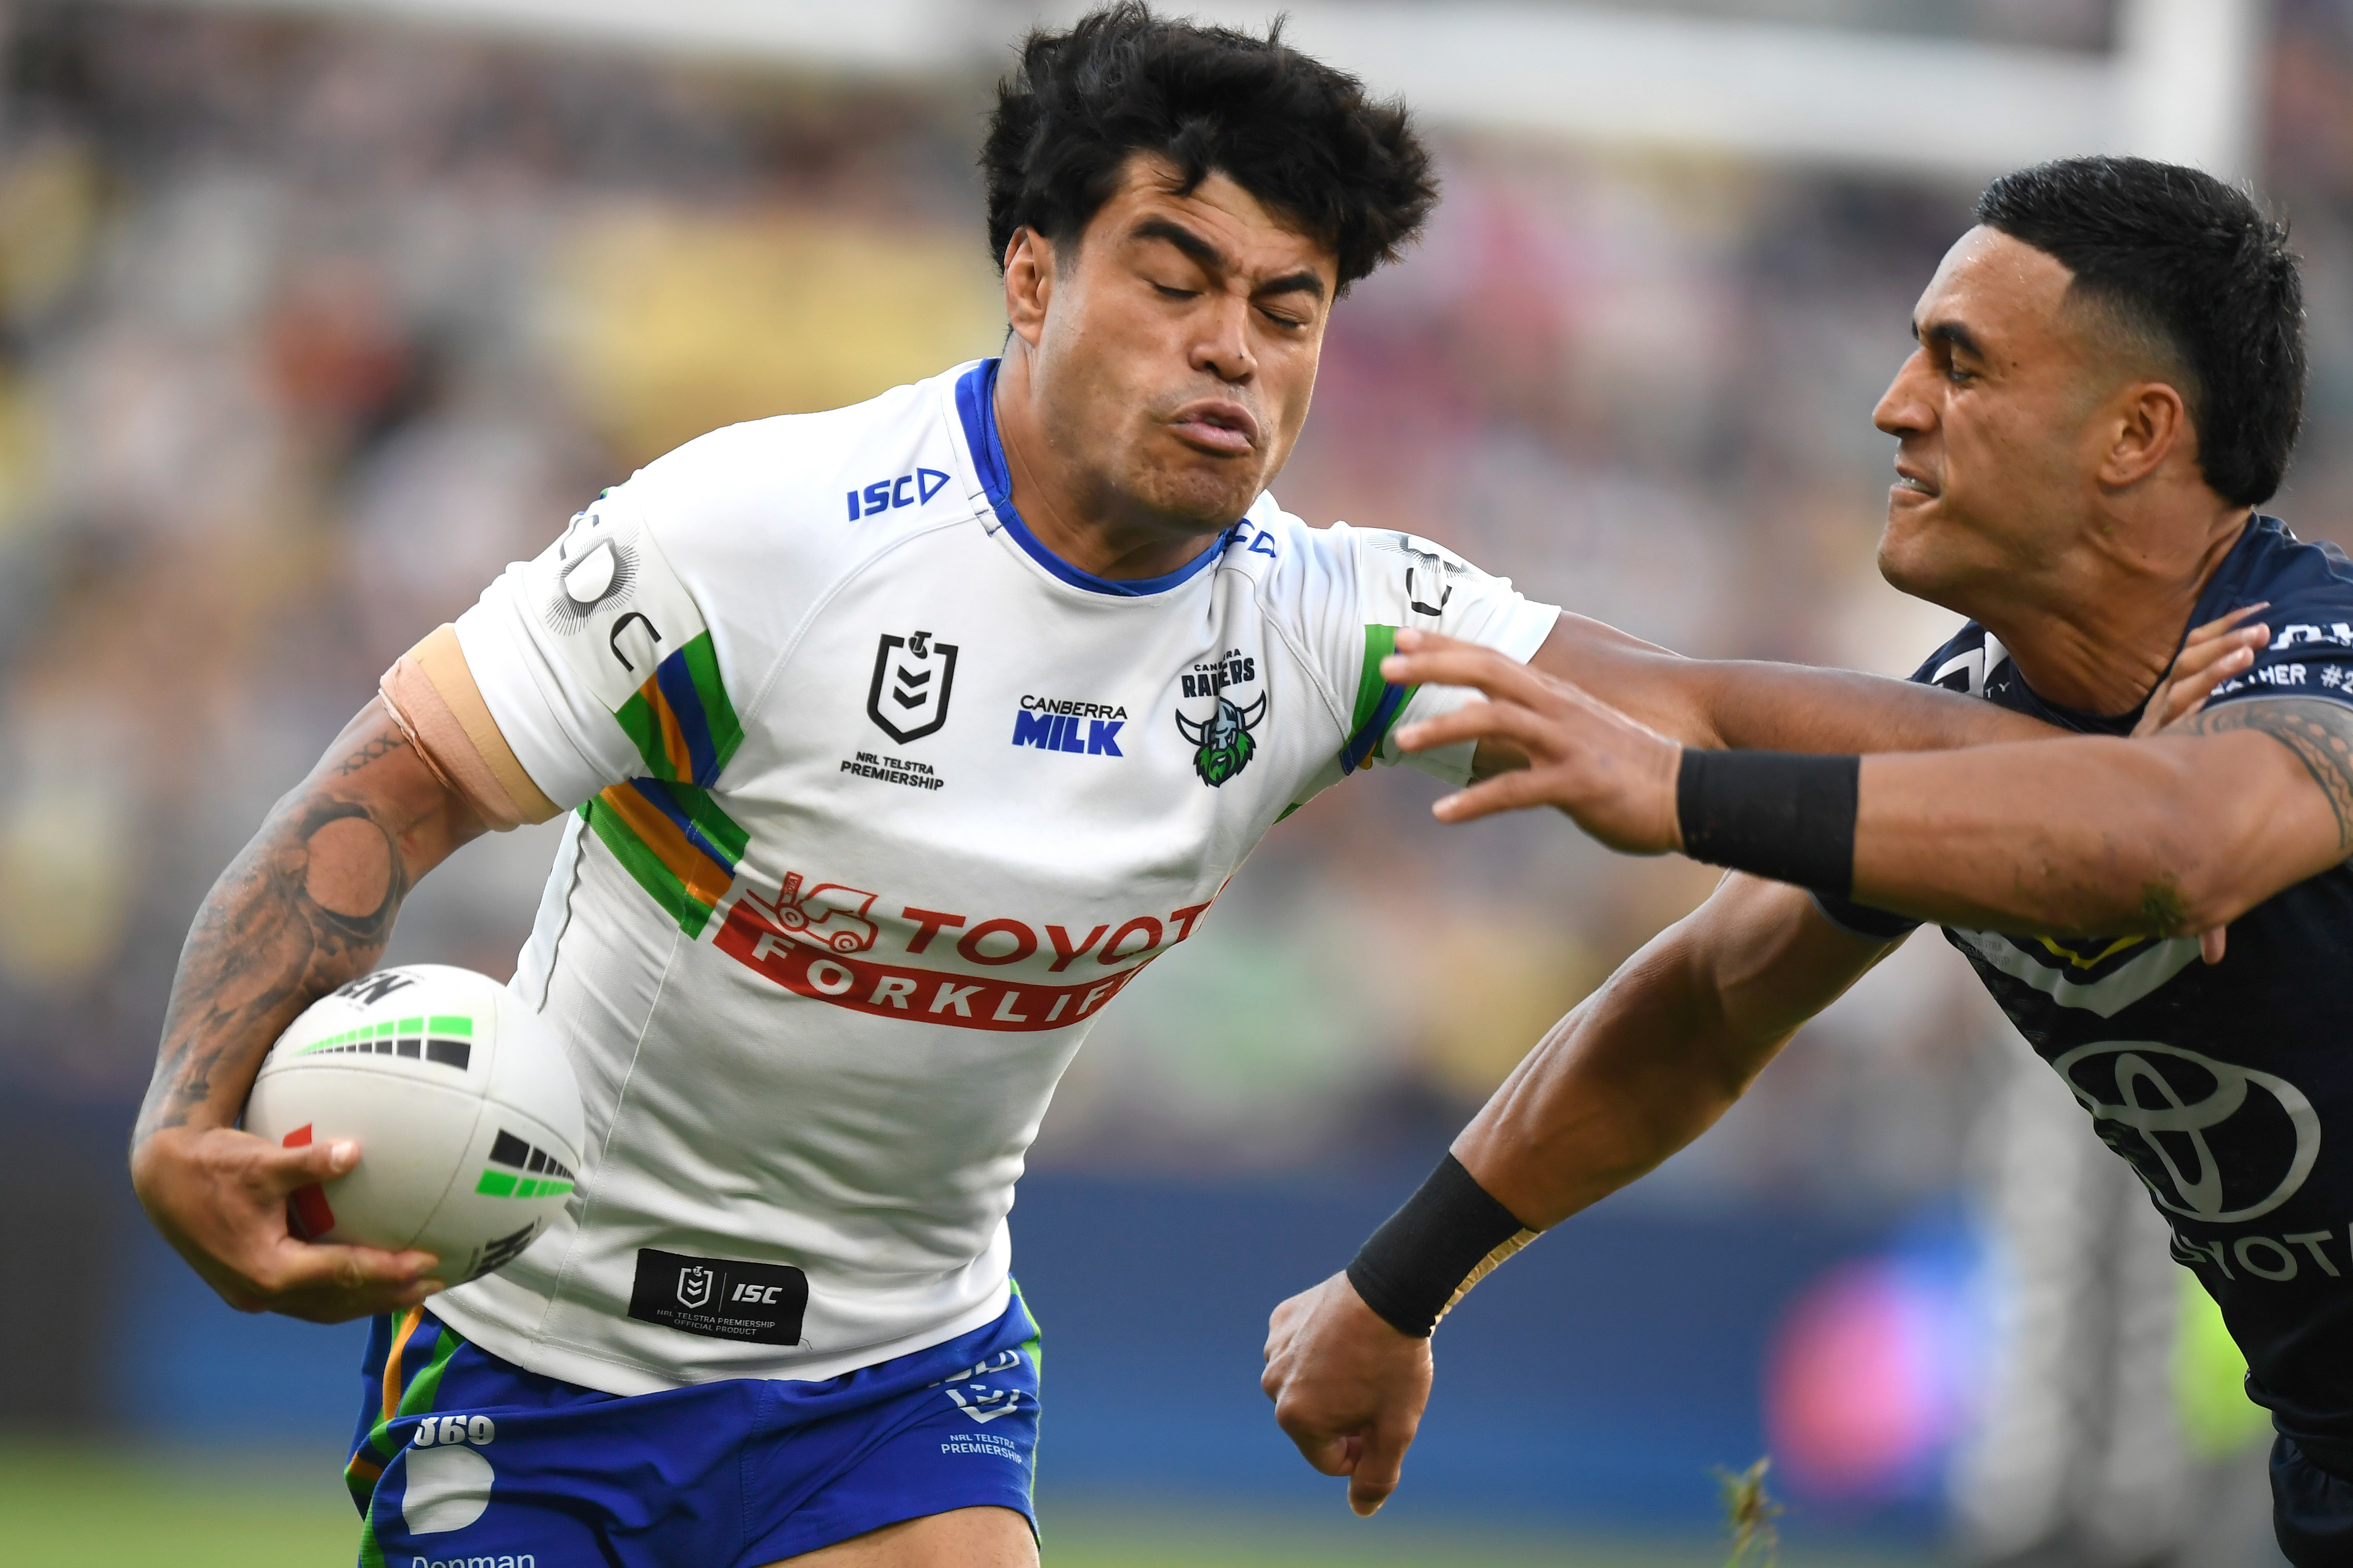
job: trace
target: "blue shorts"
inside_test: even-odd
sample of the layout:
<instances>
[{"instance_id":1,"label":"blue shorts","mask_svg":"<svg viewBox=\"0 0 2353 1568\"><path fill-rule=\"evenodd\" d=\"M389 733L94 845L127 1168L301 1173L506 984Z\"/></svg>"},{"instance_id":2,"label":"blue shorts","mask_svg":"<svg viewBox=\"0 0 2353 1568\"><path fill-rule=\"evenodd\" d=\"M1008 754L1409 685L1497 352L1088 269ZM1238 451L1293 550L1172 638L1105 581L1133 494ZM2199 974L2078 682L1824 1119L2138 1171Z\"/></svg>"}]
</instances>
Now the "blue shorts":
<instances>
[{"instance_id":1,"label":"blue shorts","mask_svg":"<svg viewBox=\"0 0 2353 1568\"><path fill-rule=\"evenodd\" d=\"M2326 1468L2298 1443L2282 1434L2274 1437L2270 1462L2274 1507L2274 1519L2276 1539L2284 1555L2296 1568L2335 1568L2353 1563L2353 1486L2334 1468ZM2333 1453L2333 1463L2352 1456Z\"/></svg>"},{"instance_id":2,"label":"blue shorts","mask_svg":"<svg viewBox=\"0 0 2353 1568\"><path fill-rule=\"evenodd\" d=\"M375 1321L364 1365L362 1409L345 1478L364 1518L359 1563L364 1568L756 1568L905 1520L972 1506L1003 1506L1035 1522L1031 1499L1039 1415L1039 1335L1018 1293L997 1322L931 1348L821 1382L735 1379L627 1398L536 1375L471 1345L422 1308Z\"/></svg>"}]
</instances>

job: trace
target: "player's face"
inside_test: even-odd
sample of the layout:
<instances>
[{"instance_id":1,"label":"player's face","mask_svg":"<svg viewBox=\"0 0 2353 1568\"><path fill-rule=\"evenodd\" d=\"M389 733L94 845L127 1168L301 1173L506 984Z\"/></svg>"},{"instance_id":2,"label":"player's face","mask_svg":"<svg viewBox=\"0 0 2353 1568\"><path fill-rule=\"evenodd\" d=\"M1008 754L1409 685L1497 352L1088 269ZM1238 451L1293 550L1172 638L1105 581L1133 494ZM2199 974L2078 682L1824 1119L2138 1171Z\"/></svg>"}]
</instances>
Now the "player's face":
<instances>
[{"instance_id":1,"label":"player's face","mask_svg":"<svg viewBox=\"0 0 2353 1568\"><path fill-rule=\"evenodd\" d=\"M1874 411L1874 424L1899 442L1879 561L1885 579L1905 592L1968 615L2016 585L2022 576L2047 569L2073 542L2087 512L2089 472L2097 463L2084 441L2097 392L2093 344L2065 302L2073 274L2051 256L1992 229L1978 226L1956 242L1919 300L1912 322L1918 343Z\"/></svg>"},{"instance_id":2,"label":"player's face","mask_svg":"<svg viewBox=\"0 0 2353 1568\"><path fill-rule=\"evenodd\" d=\"M1280 470L1296 442L1309 405L1337 274L1335 257L1223 174L1213 174L1186 195L1171 194L1176 172L1162 159L1142 153L1129 160L1124 182L1081 235L1074 255L1057 256L1050 306L1037 330L1033 374L1050 441L1106 510L1144 512L1164 526L1210 532L1232 524Z\"/></svg>"}]
</instances>

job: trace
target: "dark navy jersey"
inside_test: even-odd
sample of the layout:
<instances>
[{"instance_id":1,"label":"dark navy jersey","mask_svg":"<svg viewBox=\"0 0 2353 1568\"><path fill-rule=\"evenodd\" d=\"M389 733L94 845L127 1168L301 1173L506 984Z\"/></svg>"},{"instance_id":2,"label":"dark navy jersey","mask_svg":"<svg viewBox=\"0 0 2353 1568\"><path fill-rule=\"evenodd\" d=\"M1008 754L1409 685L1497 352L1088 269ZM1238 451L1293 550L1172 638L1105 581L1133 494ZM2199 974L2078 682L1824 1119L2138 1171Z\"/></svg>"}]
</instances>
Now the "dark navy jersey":
<instances>
[{"instance_id":1,"label":"dark navy jersey","mask_svg":"<svg viewBox=\"0 0 2353 1568\"><path fill-rule=\"evenodd\" d=\"M2047 938L1946 931L2029 1044L2061 1074L2106 1144L2131 1163L2173 1230L2173 1252L2211 1290L2251 1366L2250 1391L2290 1436L2336 1453L2353 1444L2353 873L2341 865L2269 898L2231 924L2224 962L2205 966L2196 937ZM2238 606L2264 601L2273 639L2247 673L2217 689L2212 703L2299 696L2353 703L2353 564L2332 545L2301 543L2275 520L2257 517L2215 573L2189 622L2198 626ZM1973 621L1920 667L1914 679L1972 694L2076 731L2123 734L2138 714L2106 719L2061 709L2031 692L2000 643ZM1892 939L1915 922L1844 900L1817 896L1825 915L1859 934Z\"/></svg>"}]
</instances>

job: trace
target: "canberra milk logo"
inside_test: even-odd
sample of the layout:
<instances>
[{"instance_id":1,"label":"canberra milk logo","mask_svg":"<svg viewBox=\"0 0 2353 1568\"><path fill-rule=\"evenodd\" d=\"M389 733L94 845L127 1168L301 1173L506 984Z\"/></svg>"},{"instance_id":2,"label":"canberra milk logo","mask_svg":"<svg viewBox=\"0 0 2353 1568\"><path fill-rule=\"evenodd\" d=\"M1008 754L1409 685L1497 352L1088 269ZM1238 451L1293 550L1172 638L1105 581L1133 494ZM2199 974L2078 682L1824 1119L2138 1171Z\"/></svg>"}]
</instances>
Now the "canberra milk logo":
<instances>
[{"instance_id":1,"label":"canberra milk logo","mask_svg":"<svg viewBox=\"0 0 2353 1568\"><path fill-rule=\"evenodd\" d=\"M2156 1041L2109 1041L2084 1045L2059 1056L2052 1065L2094 1119L2100 1137L2131 1163L2160 1206L2174 1214L2218 1225L2245 1222L2270 1213L2296 1194L2316 1163L2322 1138L2318 1114L2304 1093L2281 1078ZM2209 1142L2211 1133L2232 1152L2227 1168Z\"/></svg>"}]
</instances>

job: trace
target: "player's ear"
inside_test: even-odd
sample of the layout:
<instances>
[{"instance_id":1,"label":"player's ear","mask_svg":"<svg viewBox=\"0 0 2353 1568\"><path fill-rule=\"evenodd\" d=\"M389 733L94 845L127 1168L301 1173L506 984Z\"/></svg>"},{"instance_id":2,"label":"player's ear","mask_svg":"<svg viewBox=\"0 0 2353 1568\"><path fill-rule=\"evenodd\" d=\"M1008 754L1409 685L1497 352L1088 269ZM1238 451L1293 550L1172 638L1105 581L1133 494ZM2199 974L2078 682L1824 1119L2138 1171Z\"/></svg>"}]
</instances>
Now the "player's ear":
<instances>
[{"instance_id":1,"label":"player's ear","mask_svg":"<svg viewBox=\"0 0 2353 1568\"><path fill-rule=\"evenodd\" d=\"M1055 282L1054 244L1035 229L1025 226L1017 229L1008 247L1004 263L1005 301L1009 328L1033 347L1039 342Z\"/></svg>"},{"instance_id":2,"label":"player's ear","mask_svg":"<svg viewBox=\"0 0 2353 1568\"><path fill-rule=\"evenodd\" d=\"M2095 477L2105 487L2127 488L2150 476L2176 453L2194 458L2196 437L2180 395L2173 386L2162 381L2143 381L2121 387L2111 402L2103 422L2106 446Z\"/></svg>"}]
</instances>

